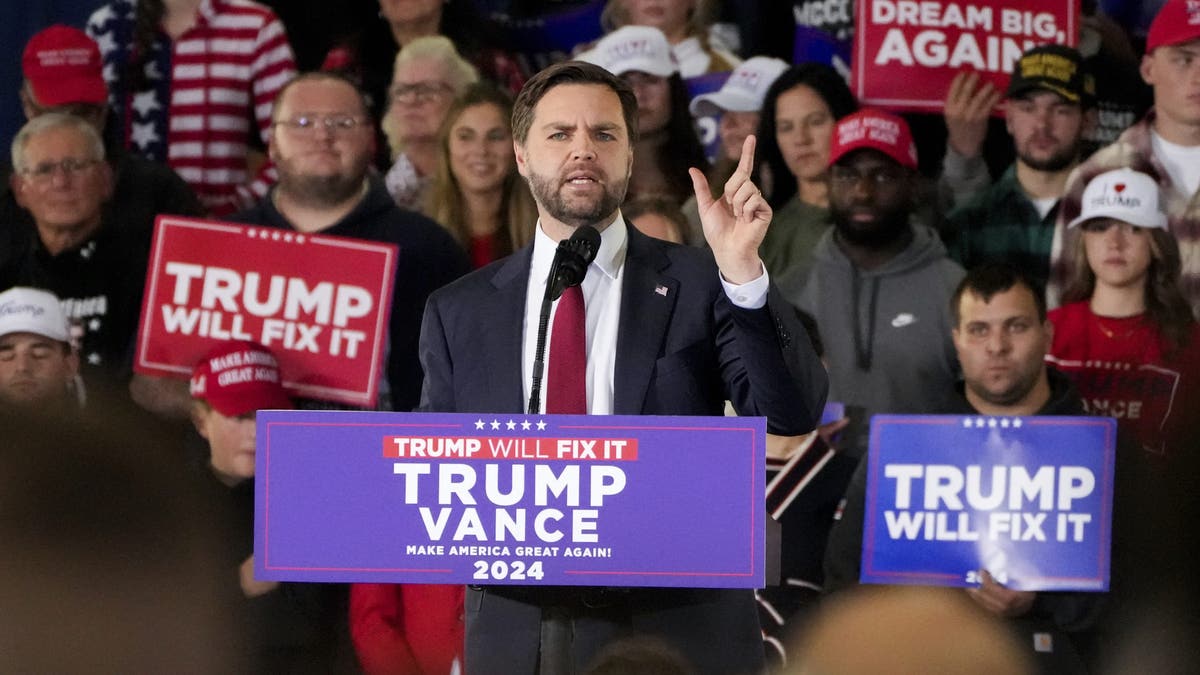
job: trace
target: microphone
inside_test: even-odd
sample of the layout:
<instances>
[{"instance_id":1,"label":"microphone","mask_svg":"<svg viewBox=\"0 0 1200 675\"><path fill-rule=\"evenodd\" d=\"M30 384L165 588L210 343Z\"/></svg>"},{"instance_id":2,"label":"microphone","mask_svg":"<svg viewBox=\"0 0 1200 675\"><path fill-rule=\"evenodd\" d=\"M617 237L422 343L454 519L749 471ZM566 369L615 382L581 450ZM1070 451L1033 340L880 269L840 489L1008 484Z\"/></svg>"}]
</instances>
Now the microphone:
<instances>
[{"instance_id":1,"label":"microphone","mask_svg":"<svg viewBox=\"0 0 1200 675\"><path fill-rule=\"evenodd\" d=\"M579 226L571 237L559 243L552 266L547 291L552 302L558 299L565 289L582 283L590 263L594 260L600 246L601 240L599 232L590 225Z\"/></svg>"},{"instance_id":2,"label":"microphone","mask_svg":"<svg viewBox=\"0 0 1200 675\"><path fill-rule=\"evenodd\" d=\"M540 407L540 391L544 373L546 340L552 303L568 288L582 283L589 265L595 258L601 243L601 236L595 228L589 225L579 226L571 237L559 243L548 276L546 289L540 310L530 396L527 409L530 414L538 414Z\"/></svg>"}]
</instances>

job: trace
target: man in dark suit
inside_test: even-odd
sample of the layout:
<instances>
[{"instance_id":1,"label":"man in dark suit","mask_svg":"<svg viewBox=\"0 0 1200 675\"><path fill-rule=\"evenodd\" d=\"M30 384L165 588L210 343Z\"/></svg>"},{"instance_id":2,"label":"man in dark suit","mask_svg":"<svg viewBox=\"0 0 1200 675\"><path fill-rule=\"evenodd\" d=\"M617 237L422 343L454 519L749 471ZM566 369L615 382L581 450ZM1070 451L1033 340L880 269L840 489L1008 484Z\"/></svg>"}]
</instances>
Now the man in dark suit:
<instances>
[{"instance_id":1,"label":"man in dark suit","mask_svg":"<svg viewBox=\"0 0 1200 675\"><path fill-rule=\"evenodd\" d=\"M740 164L719 198L714 199L701 172L691 172L710 252L649 239L627 225L618 208L626 193L636 132L636 100L630 87L601 68L571 61L545 69L528 82L513 107L514 146L519 169L533 190L540 216L534 244L431 295L423 321L420 354L425 373L422 409L451 412L523 412L530 390L539 308L556 245L587 224L601 231L600 248L582 284L587 365L575 371L582 412L594 414L720 415L727 398L742 415L767 416L770 433L797 436L815 427L827 389L826 375L793 311L770 284L756 250L772 217L770 207L749 178L755 138L747 139ZM470 588L466 601L467 625L466 668L469 673L572 673L582 669L601 646L626 633L653 634L683 652L698 671L726 674L761 671L764 653L750 590L506 587ZM563 409L552 394L542 410Z\"/></svg>"}]
</instances>

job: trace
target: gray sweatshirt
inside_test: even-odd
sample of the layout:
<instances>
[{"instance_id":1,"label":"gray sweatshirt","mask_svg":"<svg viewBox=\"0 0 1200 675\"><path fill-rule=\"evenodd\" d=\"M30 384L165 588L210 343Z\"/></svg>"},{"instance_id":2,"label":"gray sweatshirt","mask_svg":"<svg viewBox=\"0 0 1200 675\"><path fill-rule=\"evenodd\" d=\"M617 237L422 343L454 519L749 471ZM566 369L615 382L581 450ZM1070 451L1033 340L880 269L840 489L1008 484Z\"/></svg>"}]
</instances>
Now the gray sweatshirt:
<instances>
[{"instance_id":1,"label":"gray sweatshirt","mask_svg":"<svg viewBox=\"0 0 1200 675\"><path fill-rule=\"evenodd\" d=\"M958 366L951 337L950 298L965 271L946 256L946 249L930 227L913 225L914 236L908 247L882 266L868 271L858 269L834 242L835 229L828 230L815 247L813 268L803 284L784 292L790 301L815 317L825 346L830 382L829 401L843 402L852 421L845 450L860 455L866 448L866 430L871 415L879 413L927 413L945 409L947 397L957 379Z\"/></svg>"}]
</instances>

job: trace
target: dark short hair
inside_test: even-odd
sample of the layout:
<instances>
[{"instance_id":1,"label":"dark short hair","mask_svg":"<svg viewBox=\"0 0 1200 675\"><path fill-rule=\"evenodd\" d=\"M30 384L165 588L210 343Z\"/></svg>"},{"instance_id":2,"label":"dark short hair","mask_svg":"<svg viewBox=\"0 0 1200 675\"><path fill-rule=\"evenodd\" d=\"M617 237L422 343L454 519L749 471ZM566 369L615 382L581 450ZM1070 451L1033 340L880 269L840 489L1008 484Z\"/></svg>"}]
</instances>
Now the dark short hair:
<instances>
[{"instance_id":1,"label":"dark short hair","mask_svg":"<svg viewBox=\"0 0 1200 675\"><path fill-rule=\"evenodd\" d=\"M531 127L536 105L554 87L567 84L593 84L605 86L612 90L619 98L627 134L631 144L637 141L637 101L632 88L620 78L601 67L581 61L570 61L552 65L540 71L527 81L514 102L512 121L512 134L517 142L524 145Z\"/></svg>"},{"instance_id":2,"label":"dark short hair","mask_svg":"<svg viewBox=\"0 0 1200 675\"><path fill-rule=\"evenodd\" d=\"M285 97L292 87L300 83L316 81L329 81L343 83L354 91L360 103L362 115L374 122L368 96L352 79L342 73L333 71L312 71L298 75L286 83L277 93L273 101L272 114L272 122L278 121L276 115Z\"/></svg>"},{"instance_id":3,"label":"dark short hair","mask_svg":"<svg viewBox=\"0 0 1200 675\"><path fill-rule=\"evenodd\" d=\"M1017 286L1022 286L1028 290L1034 299L1039 321L1045 322L1047 317L1047 309L1044 291L1041 286L1022 270L1010 264L1002 262L986 262L969 270L956 289L950 301L950 310L953 324L956 328L961 321L960 310L961 297L968 292L980 298L987 304L998 293L1005 292Z\"/></svg>"}]
</instances>

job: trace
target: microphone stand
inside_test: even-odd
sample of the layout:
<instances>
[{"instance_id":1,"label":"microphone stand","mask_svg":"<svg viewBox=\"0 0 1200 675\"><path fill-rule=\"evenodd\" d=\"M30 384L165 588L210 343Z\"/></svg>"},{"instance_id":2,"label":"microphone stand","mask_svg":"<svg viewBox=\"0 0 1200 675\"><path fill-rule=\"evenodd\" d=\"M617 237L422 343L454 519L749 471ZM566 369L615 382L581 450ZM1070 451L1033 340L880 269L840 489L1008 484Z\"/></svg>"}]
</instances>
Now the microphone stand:
<instances>
[{"instance_id":1,"label":"microphone stand","mask_svg":"<svg viewBox=\"0 0 1200 675\"><path fill-rule=\"evenodd\" d=\"M560 253L556 251L548 276L546 290L542 300L539 317L530 397L528 403L528 413L535 415L540 413L540 395L545 363L545 350L550 314L553 303L564 291L558 278L558 271L560 260Z\"/></svg>"}]
</instances>

